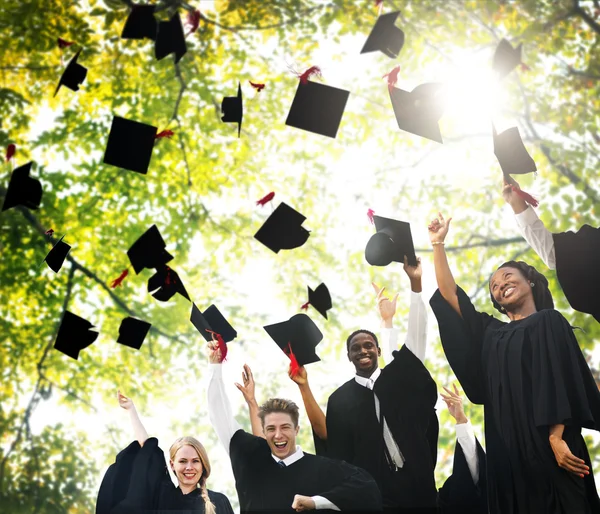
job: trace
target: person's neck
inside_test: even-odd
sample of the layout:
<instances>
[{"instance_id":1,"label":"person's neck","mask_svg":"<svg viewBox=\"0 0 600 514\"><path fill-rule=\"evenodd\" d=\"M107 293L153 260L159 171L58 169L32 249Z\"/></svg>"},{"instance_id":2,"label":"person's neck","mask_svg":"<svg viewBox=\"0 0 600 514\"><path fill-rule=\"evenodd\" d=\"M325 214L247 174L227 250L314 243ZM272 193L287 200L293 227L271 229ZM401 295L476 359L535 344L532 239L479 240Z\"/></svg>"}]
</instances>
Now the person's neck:
<instances>
[{"instance_id":1,"label":"person's neck","mask_svg":"<svg viewBox=\"0 0 600 514\"><path fill-rule=\"evenodd\" d=\"M512 311L507 311L507 315L511 321L515 321L524 319L533 314L537 312L534 302L526 302L525 304L516 307Z\"/></svg>"},{"instance_id":2,"label":"person's neck","mask_svg":"<svg viewBox=\"0 0 600 514\"><path fill-rule=\"evenodd\" d=\"M197 487L197 485L185 485L179 484L179 486L183 494L186 495L194 491Z\"/></svg>"},{"instance_id":3,"label":"person's neck","mask_svg":"<svg viewBox=\"0 0 600 514\"><path fill-rule=\"evenodd\" d=\"M356 370L356 375L363 378L370 378L375 372L378 368L378 366L368 371Z\"/></svg>"}]
</instances>

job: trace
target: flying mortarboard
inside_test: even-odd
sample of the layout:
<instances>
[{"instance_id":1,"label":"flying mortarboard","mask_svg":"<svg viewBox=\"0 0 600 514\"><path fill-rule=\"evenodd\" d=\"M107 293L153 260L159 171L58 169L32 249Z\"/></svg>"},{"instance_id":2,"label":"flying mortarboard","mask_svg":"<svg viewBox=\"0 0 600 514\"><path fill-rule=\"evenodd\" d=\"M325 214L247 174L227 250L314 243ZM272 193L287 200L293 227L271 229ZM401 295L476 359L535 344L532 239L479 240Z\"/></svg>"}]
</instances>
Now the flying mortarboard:
<instances>
[{"instance_id":1,"label":"flying mortarboard","mask_svg":"<svg viewBox=\"0 0 600 514\"><path fill-rule=\"evenodd\" d=\"M16 168L12 172L4 200L2 210L4 211L16 206L22 205L31 209L37 209L41 203L42 191L42 187L40 181L29 176L33 162L28 163Z\"/></svg>"},{"instance_id":2,"label":"flying mortarboard","mask_svg":"<svg viewBox=\"0 0 600 514\"><path fill-rule=\"evenodd\" d=\"M404 256L406 255L409 265L414 266L418 265L416 257L409 223L386 218L374 214L373 218L375 226L377 232L370 239L367 244L365 251L365 257L368 263L373 266L386 266L392 262L404 262Z\"/></svg>"},{"instance_id":3,"label":"flying mortarboard","mask_svg":"<svg viewBox=\"0 0 600 514\"><path fill-rule=\"evenodd\" d=\"M125 23L121 36L122 39L142 39L147 38L155 41L158 28L158 23L154 15L155 5L151 4L147 5L134 4Z\"/></svg>"},{"instance_id":4,"label":"flying mortarboard","mask_svg":"<svg viewBox=\"0 0 600 514\"><path fill-rule=\"evenodd\" d=\"M537 171L536 165L534 161L527 151L520 135L518 127L513 127L506 130L499 134L497 132L495 126L493 126L493 135L494 151L502 170L503 174L506 176L514 174L525 174Z\"/></svg>"},{"instance_id":5,"label":"flying mortarboard","mask_svg":"<svg viewBox=\"0 0 600 514\"><path fill-rule=\"evenodd\" d=\"M271 250L276 253L283 249L288 250L300 247L305 243L310 235L309 231L302 227L302 223L306 220L306 217L283 202L271 213L271 214L253 237Z\"/></svg>"},{"instance_id":6,"label":"flying mortarboard","mask_svg":"<svg viewBox=\"0 0 600 514\"><path fill-rule=\"evenodd\" d=\"M398 11L379 16L361 51L361 54L376 51L380 51L391 58L396 58L403 46L405 37L404 32L394 24L401 11Z\"/></svg>"},{"instance_id":7,"label":"flying mortarboard","mask_svg":"<svg viewBox=\"0 0 600 514\"><path fill-rule=\"evenodd\" d=\"M175 63L178 63L187 51L186 42L182 23L178 11L167 21L159 21L158 26L155 44L155 56L158 61L172 53L175 53Z\"/></svg>"},{"instance_id":8,"label":"flying mortarboard","mask_svg":"<svg viewBox=\"0 0 600 514\"><path fill-rule=\"evenodd\" d=\"M326 311L332 308L332 300L327 286L322 282L314 291L308 286L308 301L306 305L306 309L310 304L326 319L328 319Z\"/></svg>"},{"instance_id":9,"label":"flying mortarboard","mask_svg":"<svg viewBox=\"0 0 600 514\"><path fill-rule=\"evenodd\" d=\"M69 311L65 311L57 336L54 346L55 349L76 360L78 360L79 352L93 344L99 335L98 332L90 331L93 326L90 322L74 314Z\"/></svg>"},{"instance_id":10,"label":"flying mortarboard","mask_svg":"<svg viewBox=\"0 0 600 514\"><path fill-rule=\"evenodd\" d=\"M80 49L70 61L62 74L53 96L56 96L61 86L65 86L73 91L79 91L79 85L85 80L87 73L87 68L77 63L77 60L82 50Z\"/></svg>"},{"instance_id":11,"label":"flying mortarboard","mask_svg":"<svg viewBox=\"0 0 600 514\"><path fill-rule=\"evenodd\" d=\"M522 44L519 44L515 49L506 39L502 39L496 49L493 59L493 68L499 75L500 80L506 76L521 63L522 48Z\"/></svg>"},{"instance_id":12,"label":"flying mortarboard","mask_svg":"<svg viewBox=\"0 0 600 514\"><path fill-rule=\"evenodd\" d=\"M63 241L65 236L62 236L58 242L57 242L46 256L44 260L47 264L50 269L56 273L58 273L62 266L71 248L71 246Z\"/></svg>"},{"instance_id":13,"label":"flying mortarboard","mask_svg":"<svg viewBox=\"0 0 600 514\"><path fill-rule=\"evenodd\" d=\"M315 351L316 347L323 338L323 334L307 314L296 314L287 321L270 325L264 326L265 330L287 356L287 349L290 347L297 360L300 367L320 360Z\"/></svg>"},{"instance_id":14,"label":"flying mortarboard","mask_svg":"<svg viewBox=\"0 0 600 514\"><path fill-rule=\"evenodd\" d=\"M223 122L230 123L238 123L238 137L240 137L241 128L243 116L243 100L242 96L241 83L238 82L238 92L236 97L224 97L222 101L221 108L223 116L221 118Z\"/></svg>"},{"instance_id":15,"label":"flying mortarboard","mask_svg":"<svg viewBox=\"0 0 600 514\"><path fill-rule=\"evenodd\" d=\"M148 292L150 292L154 298L160 301L165 302L169 300L177 293L178 293L189 301L191 301L189 296L178 274L168 266L162 266L156 270L158 271L148 280Z\"/></svg>"},{"instance_id":16,"label":"flying mortarboard","mask_svg":"<svg viewBox=\"0 0 600 514\"><path fill-rule=\"evenodd\" d=\"M123 319L119 328L119 336L117 340L117 343L139 350L141 347L148 332L151 327L150 323L131 317L127 317Z\"/></svg>"},{"instance_id":17,"label":"flying mortarboard","mask_svg":"<svg viewBox=\"0 0 600 514\"><path fill-rule=\"evenodd\" d=\"M118 167L146 175L150 162L157 132L157 128L151 125L123 118L118 116L114 116L108 139L103 162Z\"/></svg>"},{"instance_id":18,"label":"flying mortarboard","mask_svg":"<svg viewBox=\"0 0 600 514\"><path fill-rule=\"evenodd\" d=\"M156 225L152 225L144 234L137 239L127 252L128 256L136 274L138 274L144 269L157 269L174 259L166 250L166 245Z\"/></svg>"},{"instance_id":19,"label":"flying mortarboard","mask_svg":"<svg viewBox=\"0 0 600 514\"><path fill-rule=\"evenodd\" d=\"M237 332L220 312L216 306L212 305L203 312L200 311L195 304L193 304L191 314L190 321L207 342L212 341L212 335L207 330L220 334L225 343L232 341L237 337Z\"/></svg>"},{"instance_id":20,"label":"flying mortarboard","mask_svg":"<svg viewBox=\"0 0 600 514\"><path fill-rule=\"evenodd\" d=\"M395 87L389 88L391 100L399 128L410 133L441 143L443 142L438 123L443 111L443 105L439 95L443 87L440 83L425 83L416 87L410 92Z\"/></svg>"}]
</instances>

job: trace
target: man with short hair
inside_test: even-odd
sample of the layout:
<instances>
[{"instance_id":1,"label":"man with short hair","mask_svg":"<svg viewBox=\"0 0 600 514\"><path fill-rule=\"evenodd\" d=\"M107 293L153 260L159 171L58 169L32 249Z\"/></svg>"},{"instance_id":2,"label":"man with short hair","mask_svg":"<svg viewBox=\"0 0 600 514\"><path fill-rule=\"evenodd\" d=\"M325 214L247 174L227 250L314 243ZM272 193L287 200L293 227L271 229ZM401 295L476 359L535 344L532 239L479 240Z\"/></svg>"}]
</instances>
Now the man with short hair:
<instances>
[{"instance_id":1,"label":"man with short hair","mask_svg":"<svg viewBox=\"0 0 600 514\"><path fill-rule=\"evenodd\" d=\"M340 511L357 513L382 512L381 497L376 483L367 472L347 463L305 453L296 444L296 437L299 430L297 405L289 400L273 398L258 408L254 399L253 382L251 392L245 392L254 400L253 407L258 416L253 416L253 428L256 418L260 419L264 438L250 434L241 429L231 413L231 407L224 388L218 346L209 344L209 359L211 363L211 378L208 389L208 407L210 420L221 442L230 456L242 514L254 514L281 513L309 510Z\"/></svg>"}]
</instances>

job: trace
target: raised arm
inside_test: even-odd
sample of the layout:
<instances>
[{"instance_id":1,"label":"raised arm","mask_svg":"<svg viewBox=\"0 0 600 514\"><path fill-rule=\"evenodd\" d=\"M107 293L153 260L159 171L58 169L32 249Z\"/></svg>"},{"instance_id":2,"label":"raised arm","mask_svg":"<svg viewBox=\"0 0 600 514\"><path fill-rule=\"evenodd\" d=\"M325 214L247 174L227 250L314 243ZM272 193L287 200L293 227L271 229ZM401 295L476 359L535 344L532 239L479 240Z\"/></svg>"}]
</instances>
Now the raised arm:
<instances>
[{"instance_id":1,"label":"raised arm","mask_svg":"<svg viewBox=\"0 0 600 514\"><path fill-rule=\"evenodd\" d=\"M313 430L318 437L323 441L327 441L327 435L326 418L324 413L314 397L308 381L307 373L305 367L301 366L295 376L291 373L291 365L288 374L290 379L296 383L299 387L307 414Z\"/></svg>"},{"instance_id":2,"label":"raised arm","mask_svg":"<svg viewBox=\"0 0 600 514\"><path fill-rule=\"evenodd\" d=\"M452 218L445 220L440 211L438 218L434 219L428 227L430 239L433 249L434 264L437 283L441 295L455 311L462 316L457 294L457 287L450 269L445 250L444 245L445 238L448 232L450 223Z\"/></svg>"},{"instance_id":3,"label":"raised arm","mask_svg":"<svg viewBox=\"0 0 600 514\"><path fill-rule=\"evenodd\" d=\"M134 436L142 447L148 438L148 434L142 423L132 400L124 395L118 389L117 393L117 397L120 407L128 411L132 427L134 432Z\"/></svg>"},{"instance_id":4,"label":"raised arm","mask_svg":"<svg viewBox=\"0 0 600 514\"><path fill-rule=\"evenodd\" d=\"M265 439L263 428L259 415L259 408L255 396L255 384L252 372L249 366L245 363L242 375L243 386L237 382L235 385L241 392L248 406L252 430L253 435Z\"/></svg>"}]
</instances>

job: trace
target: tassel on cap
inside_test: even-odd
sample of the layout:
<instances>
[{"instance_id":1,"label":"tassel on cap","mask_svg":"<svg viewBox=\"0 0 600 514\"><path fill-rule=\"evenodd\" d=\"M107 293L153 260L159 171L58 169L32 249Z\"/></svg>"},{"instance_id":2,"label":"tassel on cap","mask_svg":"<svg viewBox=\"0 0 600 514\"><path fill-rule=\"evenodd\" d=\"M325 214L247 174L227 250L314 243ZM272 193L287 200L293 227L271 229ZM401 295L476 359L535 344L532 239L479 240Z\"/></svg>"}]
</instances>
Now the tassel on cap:
<instances>
[{"instance_id":1,"label":"tassel on cap","mask_svg":"<svg viewBox=\"0 0 600 514\"><path fill-rule=\"evenodd\" d=\"M303 84L307 83L310 77L314 75L321 77L321 71L319 67L317 66L312 66L309 68L303 73L299 75L300 82Z\"/></svg>"},{"instance_id":2,"label":"tassel on cap","mask_svg":"<svg viewBox=\"0 0 600 514\"><path fill-rule=\"evenodd\" d=\"M16 152L16 145L14 144L10 144L7 146L6 155L6 162L9 162L15 154Z\"/></svg>"},{"instance_id":3,"label":"tassel on cap","mask_svg":"<svg viewBox=\"0 0 600 514\"><path fill-rule=\"evenodd\" d=\"M54 232L55 231L52 228L48 229L45 233L45 235L47 235L51 237L53 236Z\"/></svg>"},{"instance_id":4,"label":"tassel on cap","mask_svg":"<svg viewBox=\"0 0 600 514\"><path fill-rule=\"evenodd\" d=\"M375 212L374 210L369 208L367 212L367 215L369 219L370 223L374 225L374 220L373 216L374 216Z\"/></svg>"},{"instance_id":5,"label":"tassel on cap","mask_svg":"<svg viewBox=\"0 0 600 514\"><path fill-rule=\"evenodd\" d=\"M256 89L259 94L261 90L265 88L265 84L263 83L255 83L251 81L249 81L250 85L255 89Z\"/></svg>"},{"instance_id":6,"label":"tassel on cap","mask_svg":"<svg viewBox=\"0 0 600 514\"><path fill-rule=\"evenodd\" d=\"M291 362L290 363L290 371L292 376L296 376L299 372L300 367L296 357L292 350L291 345L291 343L288 343L288 345L284 352L289 358Z\"/></svg>"},{"instance_id":7,"label":"tassel on cap","mask_svg":"<svg viewBox=\"0 0 600 514\"><path fill-rule=\"evenodd\" d=\"M262 198L256 202L256 205L264 206L265 204L269 202L274 198L275 194L274 192L270 192Z\"/></svg>"},{"instance_id":8,"label":"tassel on cap","mask_svg":"<svg viewBox=\"0 0 600 514\"><path fill-rule=\"evenodd\" d=\"M218 345L218 349L220 350L221 354L221 356L219 362L222 363L226 358L228 350L227 345L224 341L223 337L218 333L208 329L205 330L213 336L213 342L215 337Z\"/></svg>"},{"instance_id":9,"label":"tassel on cap","mask_svg":"<svg viewBox=\"0 0 600 514\"><path fill-rule=\"evenodd\" d=\"M515 185L511 185L512 191L525 201L527 203L533 207L537 207L539 204L538 200L533 197L533 196L517 187Z\"/></svg>"},{"instance_id":10,"label":"tassel on cap","mask_svg":"<svg viewBox=\"0 0 600 514\"><path fill-rule=\"evenodd\" d=\"M388 88L391 92L392 89L396 84L398 80L398 76L400 69L400 65L397 65L388 73L382 76L384 77L381 78L387 78Z\"/></svg>"},{"instance_id":11,"label":"tassel on cap","mask_svg":"<svg viewBox=\"0 0 600 514\"><path fill-rule=\"evenodd\" d=\"M123 281L126 277L128 275L129 271L130 270L126 269L120 274L120 276L111 283L111 288L115 288L121 285Z\"/></svg>"},{"instance_id":12,"label":"tassel on cap","mask_svg":"<svg viewBox=\"0 0 600 514\"><path fill-rule=\"evenodd\" d=\"M57 41L58 45L60 49L63 49L71 46L75 43L73 42L67 41L59 37L58 36Z\"/></svg>"},{"instance_id":13,"label":"tassel on cap","mask_svg":"<svg viewBox=\"0 0 600 514\"><path fill-rule=\"evenodd\" d=\"M186 26L189 26L190 28L189 32L186 35L186 37L193 33L197 31L201 17L201 12L197 9L193 11L188 11L186 19Z\"/></svg>"},{"instance_id":14,"label":"tassel on cap","mask_svg":"<svg viewBox=\"0 0 600 514\"><path fill-rule=\"evenodd\" d=\"M310 301L309 301L305 303L301 306L302 311L303 310L308 310L309 304L310 306Z\"/></svg>"},{"instance_id":15,"label":"tassel on cap","mask_svg":"<svg viewBox=\"0 0 600 514\"><path fill-rule=\"evenodd\" d=\"M521 71L526 72L527 72L531 71L531 69L528 65L524 63L520 63L520 67Z\"/></svg>"},{"instance_id":16,"label":"tassel on cap","mask_svg":"<svg viewBox=\"0 0 600 514\"><path fill-rule=\"evenodd\" d=\"M171 130L164 130L160 132L155 136L155 139L170 138L174 135L174 132Z\"/></svg>"}]
</instances>

